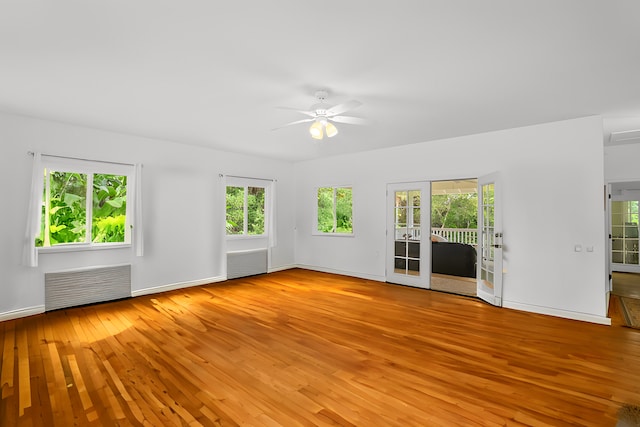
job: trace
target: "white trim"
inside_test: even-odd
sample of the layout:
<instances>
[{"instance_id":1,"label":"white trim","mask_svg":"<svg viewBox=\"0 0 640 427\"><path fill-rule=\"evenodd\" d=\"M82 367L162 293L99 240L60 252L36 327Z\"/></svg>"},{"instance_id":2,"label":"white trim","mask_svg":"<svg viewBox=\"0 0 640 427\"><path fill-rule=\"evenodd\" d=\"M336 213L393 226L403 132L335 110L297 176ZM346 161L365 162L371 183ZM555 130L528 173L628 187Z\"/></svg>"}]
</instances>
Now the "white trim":
<instances>
[{"instance_id":1,"label":"white trim","mask_svg":"<svg viewBox=\"0 0 640 427\"><path fill-rule=\"evenodd\" d=\"M611 318L584 313L557 309L509 301L503 301L503 307L505 308L512 309L546 315L594 323L611 326Z\"/></svg>"},{"instance_id":2,"label":"white trim","mask_svg":"<svg viewBox=\"0 0 640 427\"><path fill-rule=\"evenodd\" d=\"M164 292L191 287L204 285L212 283L221 282L227 280L225 276L218 276L216 277L208 278L185 282L176 283L163 285L147 288L136 290L131 292L131 296L134 297L159 293Z\"/></svg>"},{"instance_id":3,"label":"white trim","mask_svg":"<svg viewBox=\"0 0 640 427\"><path fill-rule=\"evenodd\" d=\"M81 242L77 243L64 243L53 246L41 247L36 248L39 253L40 254L86 251L107 250L120 249L130 249L133 245L130 243L123 243L119 242L115 243L90 243Z\"/></svg>"},{"instance_id":4,"label":"white trim","mask_svg":"<svg viewBox=\"0 0 640 427\"><path fill-rule=\"evenodd\" d=\"M272 273L291 269L298 268L298 266L293 264L289 265L287 265L269 268L268 269L268 273Z\"/></svg>"},{"instance_id":5,"label":"white trim","mask_svg":"<svg viewBox=\"0 0 640 427\"><path fill-rule=\"evenodd\" d=\"M226 235L226 239L231 240L241 240L262 239L268 239L268 233L264 233L259 235L251 234L228 234ZM226 228L225 231L226 233Z\"/></svg>"},{"instance_id":6,"label":"white trim","mask_svg":"<svg viewBox=\"0 0 640 427\"><path fill-rule=\"evenodd\" d=\"M612 271L615 272L640 273L640 265L614 263L613 263L612 264Z\"/></svg>"},{"instance_id":7,"label":"white trim","mask_svg":"<svg viewBox=\"0 0 640 427\"><path fill-rule=\"evenodd\" d=\"M323 232L317 231L311 234L314 236L318 236L337 237L355 237L355 233L351 233Z\"/></svg>"},{"instance_id":8,"label":"white trim","mask_svg":"<svg viewBox=\"0 0 640 427\"><path fill-rule=\"evenodd\" d=\"M476 289L476 293L477 297L491 304L496 306L500 306L500 304L497 304L495 298L494 294L486 291L479 286L478 285ZM476 284L477 285L477 281Z\"/></svg>"},{"instance_id":9,"label":"white trim","mask_svg":"<svg viewBox=\"0 0 640 427\"><path fill-rule=\"evenodd\" d=\"M268 249L267 247L262 247L264 248L259 248L243 250L239 250L227 251L227 255L230 254L246 254L251 253L260 252L264 251Z\"/></svg>"},{"instance_id":10,"label":"white trim","mask_svg":"<svg viewBox=\"0 0 640 427\"><path fill-rule=\"evenodd\" d=\"M334 269L308 265L300 264L296 264L294 267L308 270L328 273L359 278L369 280L382 282L386 282L386 277L382 275L374 275L363 273L348 271L338 270Z\"/></svg>"},{"instance_id":11,"label":"white trim","mask_svg":"<svg viewBox=\"0 0 640 427\"><path fill-rule=\"evenodd\" d=\"M44 313L45 311L45 305L36 306L14 310L2 313L0 313L0 322L3 321L13 320L16 319Z\"/></svg>"},{"instance_id":12,"label":"white trim","mask_svg":"<svg viewBox=\"0 0 640 427\"><path fill-rule=\"evenodd\" d=\"M60 270L45 271L44 273L60 273L75 272L79 272L90 271L95 269L104 268L119 267L131 265L130 263L126 263L112 264L94 265Z\"/></svg>"}]
</instances>

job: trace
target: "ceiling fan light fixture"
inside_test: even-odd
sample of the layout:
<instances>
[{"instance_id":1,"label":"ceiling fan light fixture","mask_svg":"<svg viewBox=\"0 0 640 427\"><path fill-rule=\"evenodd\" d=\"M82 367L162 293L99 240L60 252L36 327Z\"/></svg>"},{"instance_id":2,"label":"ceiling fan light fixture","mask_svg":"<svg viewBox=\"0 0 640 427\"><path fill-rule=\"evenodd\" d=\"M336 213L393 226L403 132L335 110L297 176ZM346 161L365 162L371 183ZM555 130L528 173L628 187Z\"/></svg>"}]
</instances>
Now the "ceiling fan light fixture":
<instances>
[{"instance_id":1,"label":"ceiling fan light fixture","mask_svg":"<svg viewBox=\"0 0 640 427\"><path fill-rule=\"evenodd\" d=\"M323 139L323 125L320 121L316 121L310 126L309 131L312 137L319 140Z\"/></svg>"},{"instance_id":2,"label":"ceiling fan light fixture","mask_svg":"<svg viewBox=\"0 0 640 427\"><path fill-rule=\"evenodd\" d=\"M338 134L338 130L336 127L336 126L329 122L327 122L325 126L326 133L328 137L332 137Z\"/></svg>"}]
</instances>

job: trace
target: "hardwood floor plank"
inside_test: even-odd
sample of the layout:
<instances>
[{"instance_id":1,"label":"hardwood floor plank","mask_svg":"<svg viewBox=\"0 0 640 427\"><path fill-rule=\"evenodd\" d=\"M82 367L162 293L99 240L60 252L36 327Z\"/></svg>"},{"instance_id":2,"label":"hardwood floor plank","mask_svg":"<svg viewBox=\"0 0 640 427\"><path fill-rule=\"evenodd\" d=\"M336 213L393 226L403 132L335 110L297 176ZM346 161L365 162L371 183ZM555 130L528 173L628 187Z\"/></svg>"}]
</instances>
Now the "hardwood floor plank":
<instances>
[{"instance_id":1,"label":"hardwood floor plank","mask_svg":"<svg viewBox=\"0 0 640 427\"><path fill-rule=\"evenodd\" d=\"M18 354L19 402L19 415L22 416L25 409L31 407L31 385L29 365L30 365L29 354L29 349L27 335L27 330L23 328L18 333L16 339Z\"/></svg>"},{"instance_id":2,"label":"hardwood floor plank","mask_svg":"<svg viewBox=\"0 0 640 427\"><path fill-rule=\"evenodd\" d=\"M18 322L5 322L4 329L2 367L0 375L0 388L2 391L2 399L6 398L13 393L15 361L14 350L16 344L15 335L15 324Z\"/></svg>"},{"instance_id":3,"label":"hardwood floor plank","mask_svg":"<svg viewBox=\"0 0 640 427\"><path fill-rule=\"evenodd\" d=\"M433 425L594 426L615 425L617 410L625 403L640 404L640 331L622 327L612 296L611 327L492 307L472 298L328 274L294 269L276 273L107 303L56 311L0 324L1 426L79 425L220 426L304 426L357 425L416 426Z\"/></svg>"},{"instance_id":4,"label":"hardwood floor plank","mask_svg":"<svg viewBox=\"0 0 640 427\"><path fill-rule=\"evenodd\" d=\"M77 363L75 354L71 354L67 356L69 365L72 373L74 383L77 388L81 401L83 410L86 412L93 409L93 405L90 394L88 393L86 385L84 379Z\"/></svg>"}]
</instances>

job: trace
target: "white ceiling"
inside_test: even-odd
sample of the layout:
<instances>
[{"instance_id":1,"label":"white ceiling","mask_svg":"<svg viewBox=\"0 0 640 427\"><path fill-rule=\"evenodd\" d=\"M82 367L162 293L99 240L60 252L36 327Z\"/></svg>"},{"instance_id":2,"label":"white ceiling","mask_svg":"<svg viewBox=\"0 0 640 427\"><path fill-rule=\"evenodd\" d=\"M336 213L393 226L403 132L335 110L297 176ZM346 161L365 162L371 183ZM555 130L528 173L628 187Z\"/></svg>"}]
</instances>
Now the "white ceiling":
<instances>
[{"instance_id":1,"label":"white ceiling","mask_svg":"<svg viewBox=\"0 0 640 427\"><path fill-rule=\"evenodd\" d=\"M331 0L313 2L298 0L249 1L173 0L0 0L0 111L56 120L126 133L289 160L307 159L599 114L605 116L605 131L640 129L640 1L598 0L431 0L399 1ZM306 109L314 103L313 93L320 88L328 89L330 105L357 98L364 105L348 114L372 120L371 126L339 125L338 136L314 143L303 124L272 131L274 127L305 117L298 113L274 108L284 106Z\"/></svg>"}]
</instances>

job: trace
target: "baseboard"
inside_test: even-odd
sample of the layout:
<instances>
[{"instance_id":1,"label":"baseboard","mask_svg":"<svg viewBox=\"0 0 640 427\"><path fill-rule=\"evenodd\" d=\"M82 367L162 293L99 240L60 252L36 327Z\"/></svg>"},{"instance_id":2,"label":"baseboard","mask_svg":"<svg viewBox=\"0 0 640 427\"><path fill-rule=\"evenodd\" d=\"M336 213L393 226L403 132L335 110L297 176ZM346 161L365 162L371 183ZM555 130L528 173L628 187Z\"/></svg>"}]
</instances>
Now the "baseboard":
<instances>
[{"instance_id":1,"label":"baseboard","mask_svg":"<svg viewBox=\"0 0 640 427\"><path fill-rule=\"evenodd\" d=\"M180 289L196 286L199 286L208 284L227 280L226 276L218 276L215 277L197 280L193 281L170 284L136 290L131 292L131 296L134 297L170 291Z\"/></svg>"},{"instance_id":2,"label":"baseboard","mask_svg":"<svg viewBox=\"0 0 640 427\"><path fill-rule=\"evenodd\" d=\"M287 270L299 267L296 265L286 265L284 266L272 267L268 268L268 273L270 273Z\"/></svg>"},{"instance_id":3,"label":"baseboard","mask_svg":"<svg viewBox=\"0 0 640 427\"><path fill-rule=\"evenodd\" d=\"M38 305L40 306L29 307L2 313L0 313L0 321L7 321L30 316L38 314L41 314L45 312L45 305Z\"/></svg>"},{"instance_id":4,"label":"baseboard","mask_svg":"<svg viewBox=\"0 0 640 427\"><path fill-rule=\"evenodd\" d=\"M346 271L327 268L302 264L296 264L295 267L303 269L321 272L354 277L369 280L383 282L387 281L385 276L373 275L369 274L350 271Z\"/></svg>"},{"instance_id":5,"label":"baseboard","mask_svg":"<svg viewBox=\"0 0 640 427\"><path fill-rule=\"evenodd\" d=\"M640 273L640 266L635 265L613 264L612 267L612 272L633 273Z\"/></svg>"},{"instance_id":6,"label":"baseboard","mask_svg":"<svg viewBox=\"0 0 640 427\"><path fill-rule=\"evenodd\" d=\"M585 313L562 310L539 306L526 304L503 300L503 307L506 308L529 312L576 320L605 325L611 325L611 319L607 317L593 315Z\"/></svg>"}]
</instances>

